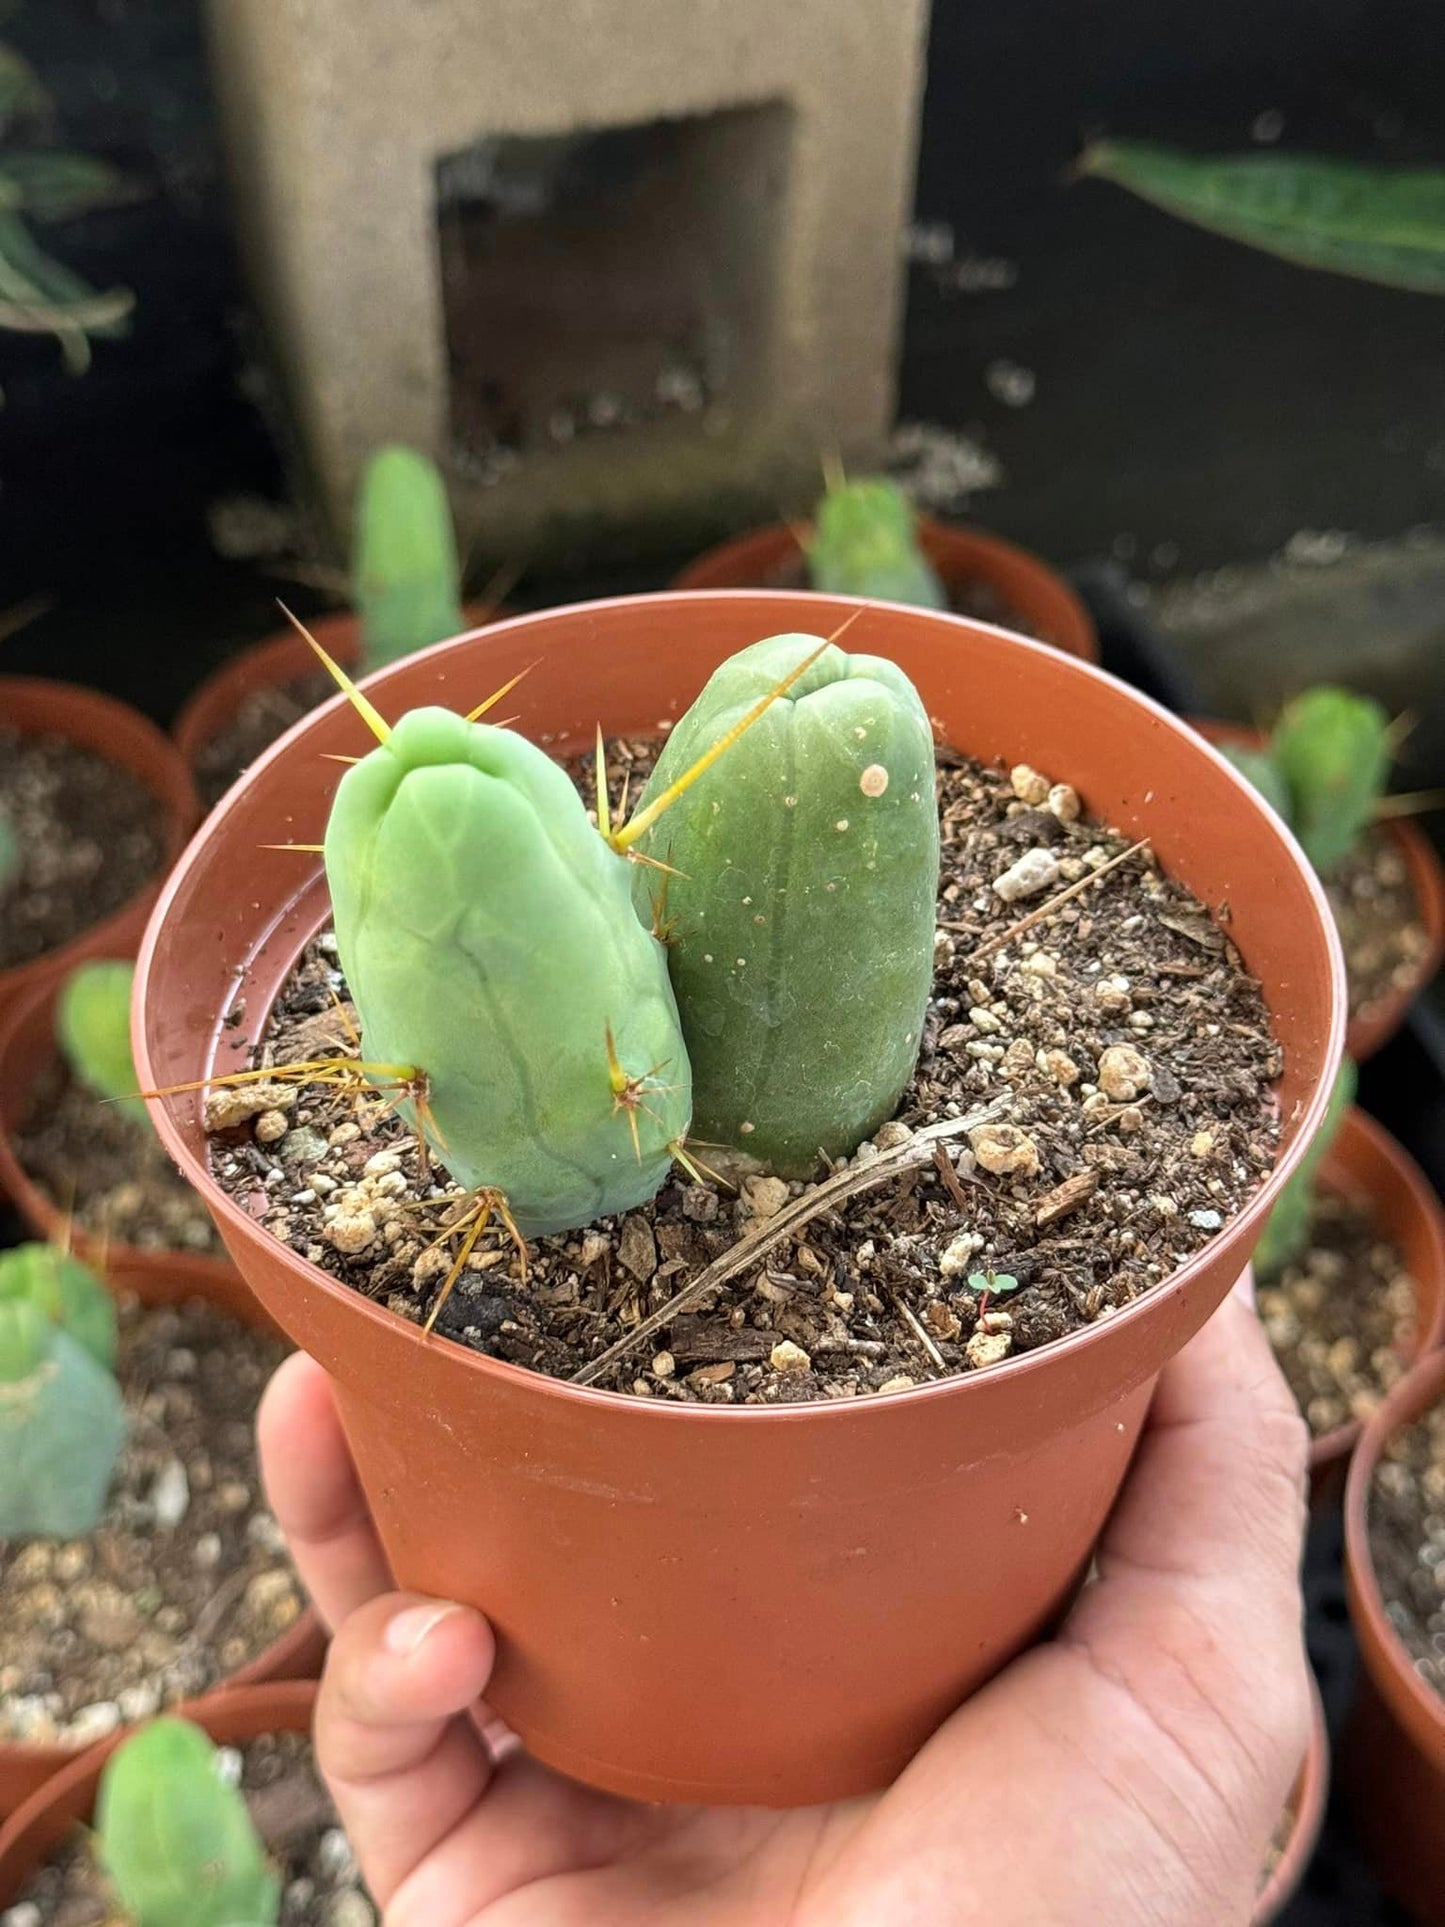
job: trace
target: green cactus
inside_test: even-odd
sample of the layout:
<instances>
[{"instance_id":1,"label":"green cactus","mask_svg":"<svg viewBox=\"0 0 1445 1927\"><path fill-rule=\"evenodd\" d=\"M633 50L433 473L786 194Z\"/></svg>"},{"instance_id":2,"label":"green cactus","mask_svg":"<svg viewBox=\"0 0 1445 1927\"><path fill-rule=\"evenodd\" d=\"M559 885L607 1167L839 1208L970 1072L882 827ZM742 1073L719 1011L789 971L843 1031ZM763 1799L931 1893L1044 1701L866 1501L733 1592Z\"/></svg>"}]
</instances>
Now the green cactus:
<instances>
[{"instance_id":1,"label":"green cactus","mask_svg":"<svg viewBox=\"0 0 1445 1927\"><path fill-rule=\"evenodd\" d=\"M597 833L566 773L541 750L509 732L429 707L406 714L339 785L326 832L325 855L338 949L360 1018L366 1058L418 1071L426 1078L423 1124L438 1155L460 1184L500 1190L524 1236L578 1226L644 1202L660 1187L690 1116L690 1076L662 945L641 925L630 904L632 865Z\"/></svg>"},{"instance_id":2,"label":"green cactus","mask_svg":"<svg viewBox=\"0 0 1445 1927\"><path fill-rule=\"evenodd\" d=\"M280 1916L281 1881L269 1862L242 1793L222 1779L217 1750L202 1730L181 1718L161 1718L129 1737L106 1762L99 1786L96 1820L100 1859L132 1927L274 1927Z\"/></svg>"},{"instance_id":3,"label":"green cactus","mask_svg":"<svg viewBox=\"0 0 1445 1927\"><path fill-rule=\"evenodd\" d=\"M108 1365L114 1350L114 1313L101 1285L82 1266L39 1245L0 1253L0 1539L30 1535L69 1538L91 1532L99 1521L126 1426L121 1397Z\"/></svg>"},{"instance_id":4,"label":"green cactus","mask_svg":"<svg viewBox=\"0 0 1445 1927\"><path fill-rule=\"evenodd\" d=\"M391 444L369 459L358 494L353 545L353 603L361 622L363 664L368 672L460 632L465 626L459 598L460 574L455 535L445 484L434 464L410 448Z\"/></svg>"},{"instance_id":5,"label":"green cactus","mask_svg":"<svg viewBox=\"0 0 1445 1927\"><path fill-rule=\"evenodd\" d=\"M897 485L884 478L869 478L830 486L817 506L813 533L805 548L811 585L820 592L858 596L937 609L949 607L945 589L919 545L915 506Z\"/></svg>"},{"instance_id":6,"label":"green cactus","mask_svg":"<svg viewBox=\"0 0 1445 1927\"><path fill-rule=\"evenodd\" d=\"M6 818L0 816L0 895L4 894L18 879L21 867L21 852L18 837Z\"/></svg>"},{"instance_id":7,"label":"green cactus","mask_svg":"<svg viewBox=\"0 0 1445 1927\"><path fill-rule=\"evenodd\" d=\"M1355 848L1372 819L1387 785L1391 760L1389 717L1379 703L1342 688L1321 685L1304 693L1286 707L1270 738L1270 753L1291 794L1291 824L1316 870L1328 875Z\"/></svg>"},{"instance_id":8,"label":"green cactus","mask_svg":"<svg viewBox=\"0 0 1445 1927\"><path fill-rule=\"evenodd\" d=\"M135 968L130 963L106 960L80 964L65 978L56 1007L56 1038L75 1078L103 1099L113 1101L130 1116L148 1124L148 1111L141 1096L130 1045L130 1003Z\"/></svg>"},{"instance_id":9,"label":"green cactus","mask_svg":"<svg viewBox=\"0 0 1445 1927\"><path fill-rule=\"evenodd\" d=\"M1275 812L1289 825L1293 820L1293 805L1288 784L1268 748L1247 744L1226 744L1221 746L1221 753L1256 789Z\"/></svg>"},{"instance_id":10,"label":"green cactus","mask_svg":"<svg viewBox=\"0 0 1445 1927\"><path fill-rule=\"evenodd\" d=\"M768 688L816 647L823 652L802 677L640 842L639 848L680 873L668 878L669 964L692 1066L698 1140L732 1147L782 1175L806 1175L819 1156L848 1154L893 1112L916 1063L932 972L939 848L932 733L922 703L906 677L891 661L848 654L811 636L781 635L746 648L721 666L670 736L639 805L639 815ZM655 875L643 870L633 883L640 913L659 889Z\"/></svg>"},{"instance_id":11,"label":"green cactus","mask_svg":"<svg viewBox=\"0 0 1445 1927\"><path fill-rule=\"evenodd\" d=\"M1332 1089L1325 1117L1298 1167L1282 1190L1268 1218L1253 1258L1256 1269L1261 1278L1273 1277L1301 1253L1307 1241L1319 1168L1355 1097L1358 1076L1352 1059L1344 1058Z\"/></svg>"}]
</instances>

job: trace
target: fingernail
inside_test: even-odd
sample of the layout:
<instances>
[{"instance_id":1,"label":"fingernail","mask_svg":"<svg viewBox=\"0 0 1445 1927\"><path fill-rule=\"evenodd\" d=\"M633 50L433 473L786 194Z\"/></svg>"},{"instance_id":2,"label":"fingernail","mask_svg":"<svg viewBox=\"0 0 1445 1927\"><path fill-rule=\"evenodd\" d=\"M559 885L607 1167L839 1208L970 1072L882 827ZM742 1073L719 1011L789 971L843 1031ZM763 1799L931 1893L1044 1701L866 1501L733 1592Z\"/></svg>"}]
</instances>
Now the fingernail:
<instances>
[{"instance_id":1,"label":"fingernail","mask_svg":"<svg viewBox=\"0 0 1445 1927\"><path fill-rule=\"evenodd\" d=\"M398 1657L407 1657L415 1654L440 1623L469 1609L455 1603L425 1605L408 1608L397 1614L387 1625L384 1636L384 1644L388 1652Z\"/></svg>"}]
</instances>

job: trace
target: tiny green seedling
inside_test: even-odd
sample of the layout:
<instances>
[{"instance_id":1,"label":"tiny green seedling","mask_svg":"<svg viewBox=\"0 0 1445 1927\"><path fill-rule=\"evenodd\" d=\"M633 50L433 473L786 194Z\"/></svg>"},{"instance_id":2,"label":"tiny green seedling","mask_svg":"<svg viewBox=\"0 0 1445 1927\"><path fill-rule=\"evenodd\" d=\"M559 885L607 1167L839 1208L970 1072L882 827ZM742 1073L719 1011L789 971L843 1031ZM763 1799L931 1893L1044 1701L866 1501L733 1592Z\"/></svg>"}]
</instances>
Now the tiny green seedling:
<instances>
[{"instance_id":1,"label":"tiny green seedling","mask_svg":"<svg viewBox=\"0 0 1445 1927\"><path fill-rule=\"evenodd\" d=\"M66 977L56 1007L56 1038L75 1078L98 1096L113 1103L142 1123L149 1122L145 1104L138 1094L139 1085L130 1045L130 1010L134 968L130 963L106 960L81 964Z\"/></svg>"},{"instance_id":2,"label":"tiny green seedling","mask_svg":"<svg viewBox=\"0 0 1445 1927\"><path fill-rule=\"evenodd\" d=\"M79 1261L40 1243L0 1252L0 1539L29 1535L68 1538L92 1532L99 1520L125 1430L122 1399L111 1369L116 1347L115 1307L99 1280Z\"/></svg>"},{"instance_id":3,"label":"tiny green seedling","mask_svg":"<svg viewBox=\"0 0 1445 1927\"><path fill-rule=\"evenodd\" d=\"M1012 1274L984 1270L970 1274L967 1281L969 1290L980 1296L991 1296L1006 1295L1018 1289L1021 1281Z\"/></svg>"},{"instance_id":4,"label":"tiny green seedling","mask_svg":"<svg viewBox=\"0 0 1445 1927\"><path fill-rule=\"evenodd\" d=\"M96 1805L99 1858L132 1927L275 1927L280 1915L281 1881L267 1857L242 1793L223 1779L218 1752L201 1728L183 1720L165 1717L138 1731L118 1748L104 1767Z\"/></svg>"},{"instance_id":5,"label":"tiny green seedling","mask_svg":"<svg viewBox=\"0 0 1445 1927\"><path fill-rule=\"evenodd\" d=\"M406 446L392 445L376 451L367 464L357 498L353 543L352 602L360 620L363 668L369 672L458 633L465 627L460 601L460 572L455 534L445 483L433 462Z\"/></svg>"},{"instance_id":6,"label":"tiny green seedling","mask_svg":"<svg viewBox=\"0 0 1445 1927\"><path fill-rule=\"evenodd\" d=\"M816 508L813 531L804 548L812 587L824 593L847 594L935 609L948 608L947 592L919 544L916 509L901 489L887 478L867 478L849 482L840 478L830 485Z\"/></svg>"},{"instance_id":7,"label":"tiny green seedling","mask_svg":"<svg viewBox=\"0 0 1445 1927\"><path fill-rule=\"evenodd\" d=\"M1268 1218L1254 1255L1255 1268L1261 1278L1272 1278L1301 1254L1307 1243L1319 1171L1325 1155L1336 1136L1355 1097L1358 1073L1352 1060L1345 1058L1332 1088L1326 1112L1319 1129L1291 1178L1286 1182Z\"/></svg>"},{"instance_id":8,"label":"tiny green seedling","mask_svg":"<svg viewBox=\"0 0 1445 1927\"><path fill-rule=\"evenodd\" d=\"M1328 876L1354 851L1375 817L1389 779L1392 733L1389 716L1377 702L1342 688L1321 685L1305 692L1285 707L1264 749L1229 745L1222 751L1291 827L1318 873Z\"/></svg>"}]
</instances>

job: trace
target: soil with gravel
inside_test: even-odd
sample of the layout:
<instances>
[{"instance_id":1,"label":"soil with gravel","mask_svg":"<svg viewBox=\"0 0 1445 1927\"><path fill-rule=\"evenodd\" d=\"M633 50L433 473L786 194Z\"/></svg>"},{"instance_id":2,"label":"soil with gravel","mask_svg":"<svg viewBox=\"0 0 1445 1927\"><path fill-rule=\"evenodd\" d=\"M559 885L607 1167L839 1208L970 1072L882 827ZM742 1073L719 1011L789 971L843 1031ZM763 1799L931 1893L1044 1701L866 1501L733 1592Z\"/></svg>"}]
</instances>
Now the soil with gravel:
<instances>
[{"instance_id":1,"label":"soil with gravel","mask_svg":"<svg viewBox=\"0 0 1445 1927\"><path fill-rule=\"evenodd\" d=\"M18 871L8 886L0 885L0 970L23 965L62 946L127 903L160 872L165 856L165 815L161 802L134 774L96 752L56 736L27 734L0 726L0 819L12 833L21 853Z\"/></svg>"},{"instance_id":2,"label":"soil with gravel","mask_svg":"<svg viewBox=\"0 0 1445 1927\"><path fill-rule=\"evenodd\" d=\"M294 681L251 693L221 730L201 747L193 760L193 772L203 805L209 810L231 787L248 766L295 723L335 692L335 686L325 671L314 671Z\"/></svg>"},{"instance_id":3,"label":"soil with gravel","mask_svg":"<svg viewBox=\"0 0 1445 1927\"><path fill-rule=\"evenodd\" d=\"M1258 1283L1257 1302L1266 1332L1314 1437L1320 1437L1353 1420L1366 1422L1409 1365L1415 1349L1416 1289L1399 1247L1377 1235L1371 1213L1359 1202L1323 1193L1315 1199L1307 1248L1274 1279Z\"/></svg>"},{"instance_id":4,"label":"soil with gravel","mask_svg":"<svg viewBox=\"0 0 1445 1927\"><path fill-rule=\"evenodd\" d=\"M350 1846L316 1770L310 1740L299 1734L264 1735L237 1749L220 1749L221 1770L241 1787L255 1825L282 1880L280 1927L376 1927L378 1915L362 1883ZM0 1927L112 1927L118 1916L97 1853L94 1837L77 1829L68 1845L30 1880L17 1907L0 1916Z\"/></svg>"},{"instance_id":5,"label":"soil with gravel","mask_svg":"<svg viewBox=\"0 0 1445 1927\"><path fill-rule=\"evenodd\" d=\"M0 1540L0 1737L31 1743L81 1744L207 1688L252 1660L296 1621L304 1604L278 1529L261 1494L254 1436L255 1411L266 1382L286 1347L199 1302L145 1309L131 1300L122 1302L117 1370L129 1425L103 1519L94 1534L68 1541L39 1538Z\"/></svg>"},{"instance_id":6,"label":"soil with gravel","mask_svg":"<svg viewBox=\"0 0 1445 1927\"><path fill-rule=\"evenodd\" d=\"M1335 918L1347 965L1350 1015L1354 1016L1403 989L1412 993L1418 986L1429 943L1402 851L1385 827L1375 827L1323 884Z\"/></svg>"},{"instance_id":7,"label":"soil with gravel","mask_svg":"<svg viewBox=\"0 0 1445 1927\"><path fill-rule=\"evenodd\" d=\"M939 778L943 848L934 987L918 1070L896 1117L819 1189L753 1177L736 1197L678 1174L640 1211L532 1243L526 1284L505 1235L485 1234L441 1310L436 1329L477 1350L533 1369L655 1398L743 1404L848 1397L983 1368L1109 1316L1162 1280L1224 1227L1271 1168L1279 1139L1273 1083L1282 1064L1261 997L1222 926L1140 848L1080 817L1072 791L1041 808L1047 781L947 757ZM415 1322L431 1313L451 1265L447 1228L459 1211L441 1173L420 1170L414 1136L397 1116L334 1087L273 1085L216 1089L208 1100L214 1175L242 1206L301 1255ZM305 951L279 996L263 1051L271 1064L356 1050L333 938L325 933ZM1028 851L1043 852L1054 883L1032 902L1004 903L992 885ZM638 1329L743 1239L757 1258L645 1330ZM656 749L625 743L611 753L613 792L627 775L634 795ZM913 1167L846 1196L838 1191L891 1159ZM631 1349L599 1371L593 1361L631 1333ZM935 1144L914 1134L938 1126L954 1133Z\"/></svg>"},{"instance_id":8,"label":"soil with gravel","mask_svg":"<svg viewBox=\"0 0 1445 1927\"><path fill-rule=\"evenodd\" d=\"M1388 1619L1406 1647L1418 1675L1445 1699L1445 1400L1441 1400L1418 1422L1402 1429L1388 1444L1375 1472L1368 1516L1371 1555Z\"/></svg>"},{"instance_id":9,"label":"soil with gravel","mask_svg":"<svg viewBox=\"0 0 1445 1927\"><path fill-rule=\"evenodd\" d=\"M25 1172L58 1209L68 1214L79 1227L111 1242L145 1249L220 1255L222 1248L209 1215L194 1189L185 1182L148 1123L121 1106L104 1101L73 1078L63 1060L56 1057L35 1082L14 1138L15 1155Z\"/></svg>"}]
</instances>

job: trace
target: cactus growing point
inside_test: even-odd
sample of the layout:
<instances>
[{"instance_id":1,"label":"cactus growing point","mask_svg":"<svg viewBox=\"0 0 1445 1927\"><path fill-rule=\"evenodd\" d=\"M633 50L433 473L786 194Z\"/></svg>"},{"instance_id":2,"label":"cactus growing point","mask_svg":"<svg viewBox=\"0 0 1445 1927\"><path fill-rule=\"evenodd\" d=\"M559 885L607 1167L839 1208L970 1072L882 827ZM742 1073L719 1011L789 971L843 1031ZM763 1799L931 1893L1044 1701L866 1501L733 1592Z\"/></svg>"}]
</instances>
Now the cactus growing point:
<instances>
[{"instance_id":1,"label":"cactus growing point","mask_svg":"<svg viewBox=\"0 0 1445 1927\"><path fill-rule=\"evenodd\" d=\"M113 1754L102 1772L97 1803L98 1853L128 1919L137 1927L273 1927L279 1918L281 1883L266 1854L241 1792L222 1778L217 1750L199 1728L181 1719L162 1717L131 1736Z\"/></svg>"},{"instance_id":2,"label":"cactus growing point","mask_svg":"<svg viewBox=\"0 0 1445 1927\"><path fill-rule=\"evenodd\" d=\"M692 1065L696 1132L786 1176L810 1174L820 1153L847 1155L894 1110L916 1062L931 979L940 849L932 733L919 695L894 663L828 646L721 766L708 772L639 846L680 873L668 878L669 963ZM814 636L783 635L757 643L722 664L669 738L639 804L639 818L698 752L819 642ZM645 871L633 883L640 913L650 915L657 879Z\"/></svg>"}]
</instances>

